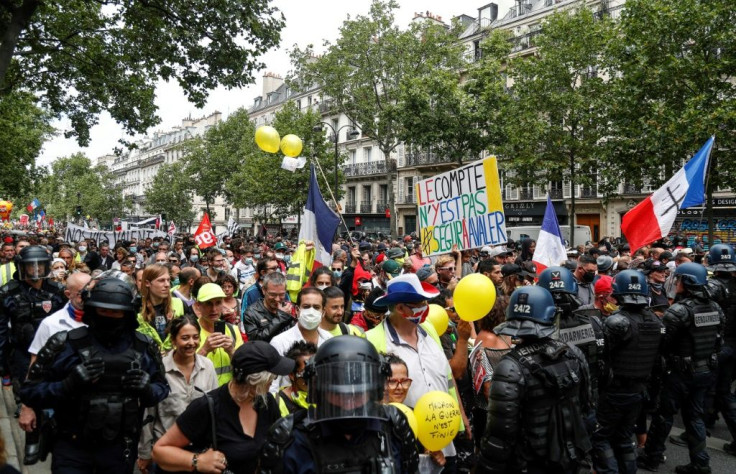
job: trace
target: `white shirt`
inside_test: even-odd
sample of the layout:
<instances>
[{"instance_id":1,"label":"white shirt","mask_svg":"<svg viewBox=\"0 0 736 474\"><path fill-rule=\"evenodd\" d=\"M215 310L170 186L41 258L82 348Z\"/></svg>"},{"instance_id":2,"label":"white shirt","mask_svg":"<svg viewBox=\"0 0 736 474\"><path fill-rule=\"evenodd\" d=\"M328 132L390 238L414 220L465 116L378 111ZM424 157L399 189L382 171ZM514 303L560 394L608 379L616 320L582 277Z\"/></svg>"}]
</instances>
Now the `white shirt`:
<instances>
[{"instance_id":1,"label":"white shirt","mask_svg":"<svg viewBox=\"0 0 736 474\"><path fill-rule=\"evenodd\" d=\"M271 339L270 344L276 348L280 355L284 355L296 341L305 341L298 323L288 330L282 333L277 335ZM271 384L270 393L277 393L280 387L291 386L288 376L280 376ZM317 345L318 347L327 340L333 337L327 330L317 327L318 338Z\"/></svg>"},{"instance_id":2,"label":"white shirt","mask_svg":"<svg viewBox=\"0 0 736 474\"><path fill-rule=\"evenodd\" d=\"M28 352L36 356L43 347L51 336L62 331L69 331L76 328L85 326L87 324L73 320L69 313L69 301L65 306L56 312L48 316L42 320L31 344Z\"/></svg>"},{"instance_id":3,"label":"white shirt","mask_svg":"<svg viewBox=\"0 0 736 474\"><path fill-rule=\"evenodd\" d=\"M255 276L256 270L254 266L249 264L245 264L242 260L238 260L232 268L231 274L238 282L240 287L240 291L243 292L249 287L255 283Z\"/></svg>"}]
</instances>

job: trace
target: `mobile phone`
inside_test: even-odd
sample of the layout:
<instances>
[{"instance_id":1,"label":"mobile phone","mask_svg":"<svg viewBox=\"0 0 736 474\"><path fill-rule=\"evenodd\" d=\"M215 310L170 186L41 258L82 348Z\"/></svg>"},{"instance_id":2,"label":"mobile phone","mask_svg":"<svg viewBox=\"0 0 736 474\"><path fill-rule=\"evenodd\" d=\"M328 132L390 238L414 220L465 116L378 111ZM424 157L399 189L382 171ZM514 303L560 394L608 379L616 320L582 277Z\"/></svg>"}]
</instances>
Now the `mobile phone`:
<instances>
[{"instance_id":1,"label":"mobile phone","mask_svg":"<svg viewBox=\"0 0 736 474\"><path fill-rule=\"evenodd\" d=\"M214 322L214 332L219 332L217 333L225 334L226 329L226 325L225 321L219 320Z\"/></svg>"}]
</instances>

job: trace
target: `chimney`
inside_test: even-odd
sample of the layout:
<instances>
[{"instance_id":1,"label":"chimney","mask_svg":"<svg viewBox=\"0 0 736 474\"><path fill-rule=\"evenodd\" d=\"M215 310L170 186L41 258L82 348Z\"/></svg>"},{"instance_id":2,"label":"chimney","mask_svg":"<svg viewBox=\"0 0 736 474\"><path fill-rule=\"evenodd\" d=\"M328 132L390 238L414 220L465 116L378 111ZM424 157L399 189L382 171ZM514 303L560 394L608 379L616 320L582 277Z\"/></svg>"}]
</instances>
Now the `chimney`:
<instances>
[{"instance_id":1,"label":"chimney","mask_svg":"<svg viewBox=\"0 0 736 474\"><path fill-rule=\"evenodd\" d=\"M284 82L282 77L274 73L266 72L263 77L263 89L262 96L264 101L269 94L279 88Z\"/></svg>"}]
</instances>

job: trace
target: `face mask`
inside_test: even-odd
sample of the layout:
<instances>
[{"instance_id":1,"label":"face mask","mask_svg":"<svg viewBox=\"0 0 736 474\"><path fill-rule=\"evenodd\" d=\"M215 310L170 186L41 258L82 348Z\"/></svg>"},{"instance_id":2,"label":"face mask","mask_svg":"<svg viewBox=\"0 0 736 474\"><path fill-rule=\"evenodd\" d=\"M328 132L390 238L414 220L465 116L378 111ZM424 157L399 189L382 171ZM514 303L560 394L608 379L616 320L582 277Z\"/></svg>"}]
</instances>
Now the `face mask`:
<instances>
[{"instance_id":1,"label":"face mask","mask_svg":"<svg viewBox=\"0 0 736 474\"><path fill-rule=\"evenodd\" d=\"M282 253L276 253L275 256L276 259L280 260L284 260L284 254Z\"/></svg>"},{"instance_id":2,"label":"face mask","mask_svg":"<svg viewBox=\"0 0 736 474\"><path fill-rule=\"evenodd\" d=\"M603 310L608 313L612 313L618 310L619 309L618 305L615 304L610 302L608 302L604 305L603 306Z\"/></svg>"},{"instance_id":3,"label":"face mask","mask_svg":"<svg viewBox=\"0 0 736 474\"><path fill-rule=\"evenodd\" d=\"M133 246L129 247L130 252L134 252L133 253L137 251L137 247Z\"/></svg>"},{"instance_id":4,"label":"face mask","mask_svg":"<svg viewBox=\"0 0 736 474\"><path fill-rule=\"evenodd\" d=\"M199 261L199 256L195 255L193 255L190 257L190 261L193 263L195 263Z\"/></svg>"},{"instance_id":5,"label":"face mask","mask_svg":"<svg viewBox=\"0 0 736 474\"><path fill-rule=\"evenodd\" d=\"M418 308L411 308L412 310L413 316L404 318L415 324L419 324L423 322L428 315L429 311L429 305L425 305Z\"/></svg>"},{"instance_id":6,"label":"face mask","mask_svg":"<svg viewBox=\"0 0 736 474\"><path fill-rule=\"evenodd\" d=\"M595 272L590 272L586 271L583 275L582 278L583 282L588 283L590 283L594 281L596 274Z\"/></svg>"},{"instance_id":7,"label":"face mask","mask_svg":"<svg viewBox=\"0 0 736 474\"><path fill-rule=\"evenodd\" d=\"M287 255L284 257L284 261L286 262L290 262L291 258L291 256Z\"/></svg>"},{"instance_id":8,"label":"face mask","mask_svg":"<svg viewBox=\"0 0 736 474\"><path fill-rule=\"evenodd\" d=\"M341 270L335 270L337 271L333 271L333 276L334 274L335 278L341 278L342 272Z\"/></svg>"},{"instance_id":9,"label":"face mask","mask_svg":"<svg viewBox=\"0 0 736 474\"><path fill-rule=\"evenodd\" d=\"M86 246L79 246L78 249L80 253L82 253L86 252L87 248Z\"/></svg>"},{"instance_id":10,"label":"face mask","mask_svg":"<svg viewBox=\"0 0 736 474\"><path fill-rule=\"evenodd\" d=\"M324 291L329 285L327 284L320 284L316 285L317 288Z\"/></svg>"},{"instance_id":11,"label":"face mask","mask_svg":"<svg viewBox=\"0 0 736 474\"><path fill-rule=\"evenodd\" d=\"M245 260L245 264L248 265L253 265L253 259L251 258L246 258Z\"/></svg>"},{"instance_id":12,"label":"face mask","mask_svg":"<svg viewBox=\"0 0 736 474\"><path fill-rule=\"evenodd\" d=\"M306 309L300 309L298 320L300 325L307 330L311 330L316 329L319 325L322 319L322 313L314 308L308 308Z\"/></svg>"},{"instance_id":13,"label":"face mask","mask_svg":"<svg viewBox=\"0 0 736 474\"><path fill-rule=\"evenodd\" d=\"M158 243L153 243L152 246L155 249L157 249L159 245Z\"/></svg>"},{"instance_id":14,"label":"face mask","mask_svg":"<svg viewBox=\"0 0 736 474\"><path fill-rule=\"evenodd\" d=\"M254 259L259 260L261 259L261 254L254 254Z\"/></svg>"},{"instance_id":15,"label":"face mask","mask_svg":"<svg viewBox=\"0 0 736 474\"><path fill-rule=\"evenodd\" d=\"M171 280L171 285L174 286L179 285L180 283L180 279L178 278L176 278Z\"/></svg>"},{"instance_id":16,"label":"face mask","mask_svg":"<svg viewBox=\"0 0 736 474\"><path fill-rule=\"evenodd\" d=\"M53 272L53 276L56 278L61 278L64 276L65 270L58 269L60 270L54 270Z\"/></svg>"}]
</instances>

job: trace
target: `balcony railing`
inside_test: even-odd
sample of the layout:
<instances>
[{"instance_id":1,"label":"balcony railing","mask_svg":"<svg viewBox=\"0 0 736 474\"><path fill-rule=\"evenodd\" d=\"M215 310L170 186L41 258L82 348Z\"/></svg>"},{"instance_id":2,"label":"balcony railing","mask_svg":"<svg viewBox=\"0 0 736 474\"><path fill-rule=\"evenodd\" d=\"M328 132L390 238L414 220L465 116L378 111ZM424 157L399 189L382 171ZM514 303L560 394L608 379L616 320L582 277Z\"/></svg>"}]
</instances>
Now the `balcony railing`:
<instances>
[{"instance_id":1,"label":"balcony railing","mask_svg":"<svg viewBox=\"0 0 736 474\"><path fill-rule=\"evenodd\" d=\"M634 184L629 183L625 183L623 187L623 194L641 194L641 188L637 186Z\"/></svg>"},{"instance_id":2,"label":"balcony railing","mask_svg":"<svg viewBox=\"0 0 736 474\"><path fill-rule=\"evenodd\" d=\"M415 195L412 193L406 193L401 200L402 203L407 204L414 204L415 202Z\"/></svg>"},{"instance_id":3,"label":"balcony railing","mask_svg":"<svg viewBox=\"0 0 736 474\"><path fill-rule=\"evenodd\" d=\"M551 199L562 199L563 197L563 190L561 189L550 189L549 192Z\"/></svg>"},{"instance_id":4,"label":"balcony railing","mask_svg":"<svg viewBox=\"0 0 736 474\"><path fill-rule=\"evenodd\" d=\"M533 190L531 189L523 189L523 188L519 190L519 199L522 200L529 200L533 199Z\"/></svg>"},{"instance_id":5,"label":"balcony railing","mask_svg":"<svg viewBox=\"0 0 736 474\"><path fill-rule=\"evenodd\" d=\"M372 213L372 201L362 201L360 207L360 212L363 213Z\"/></svg>"},{"instance_id":6,"label":"balcony railing","mask_svg":"<svg viewBox=\"0 0 736 474\"><path fill-rule=\"evenodd\" d=\"M597 189L594 187L582 187L580 193L582 198L593 198L597 197Z\"/></svg>"},{"instance_id":7,"label":"balcony railing","mask_svg":"<svg viewBox=\"0 0 736 474\"><path fill-rule=\"evenodd\" d=\"M520 35L510 39L512 43L512 47L511 52L517 52L536 47L536 38L541 32L540 30L536 30L523 35Z\"/></svg>"},{"instance_id":8,"label":"balcony railing","mask_svg":"<svg viewBox=\"0 0 736 474\"><path fill-rule=\"evenodd\" d=\"M356 212L356 204L354 203L347 203L345 207L345 213L352 214Z\"/></svg>"},{"instance_id":9,"label":"balcony railing","mask_svg":"<svg viewBox=\"0 0 736 474\"><path fill-rule=\"evenodd\" d=\"M385 161L380 161L376 160L362 163L357 163L344 166L343 170L346 177L357 177L387 173L387 166Z\"/></svg>"},{"instance_id":10,"label":"balcony railing","mask_svg":"<svg viewBox=\"0 0 736 474\"><path fill-rule=\"evenodd\" d=\"M383 213L388 206L388 201L386 200L380 200L376 202L376 212L379 213Z\"/></svg>"}]
</instances>

